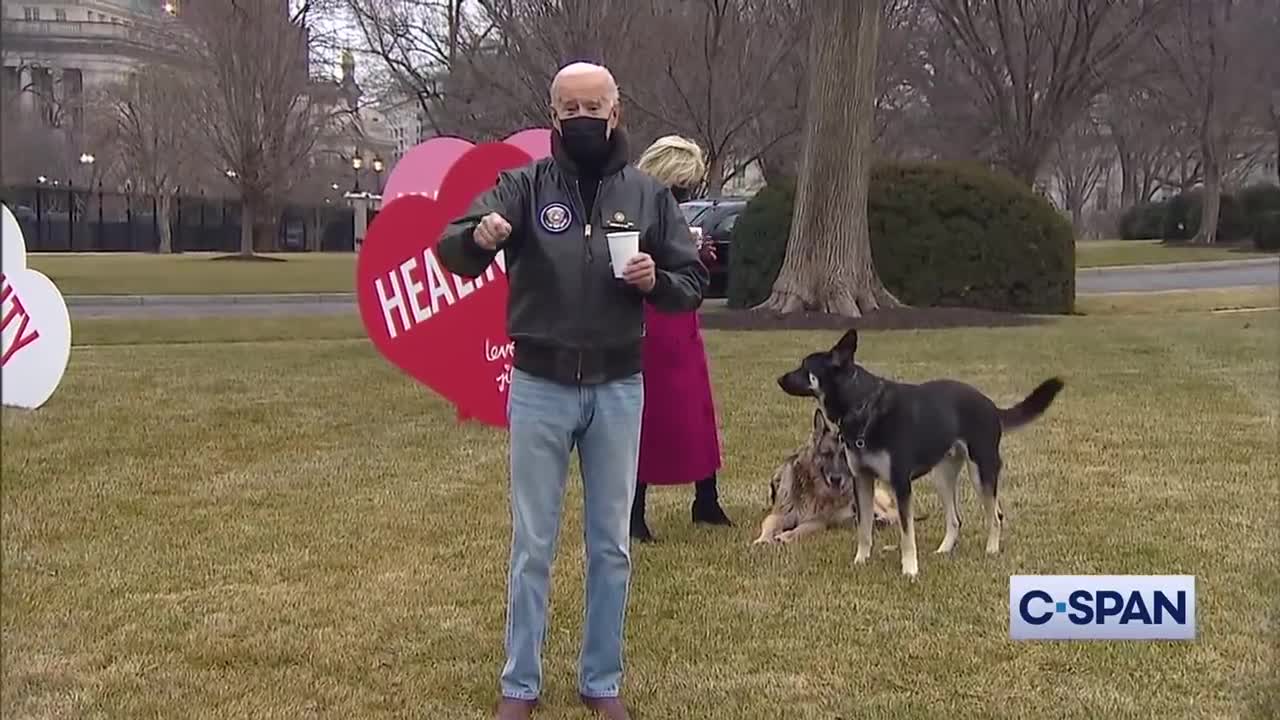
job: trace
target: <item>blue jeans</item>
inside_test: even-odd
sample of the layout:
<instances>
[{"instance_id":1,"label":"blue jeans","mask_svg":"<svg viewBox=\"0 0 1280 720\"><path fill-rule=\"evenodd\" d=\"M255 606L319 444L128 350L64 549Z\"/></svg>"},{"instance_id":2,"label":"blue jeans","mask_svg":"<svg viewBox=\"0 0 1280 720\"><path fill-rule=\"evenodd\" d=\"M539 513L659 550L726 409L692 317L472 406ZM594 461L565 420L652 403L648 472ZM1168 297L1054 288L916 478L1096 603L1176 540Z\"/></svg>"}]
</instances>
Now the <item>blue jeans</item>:
<instances>
[{"instance_id":1,"label":"blue jeans","mask_svg":"<svg viewBox=\"0 0 1280 720\"><path fill-rule=\"evenodd\" d=\"M508 397L513 532L509 568L505 646L507 659L501 674L501 690L504 697L530 700L538 697L542 683L541 653L546 633L551 568L556 549L571 452L577 447L583 478L586 567L586 609L579 669L579 693L589 697L614 697L619 694L623 669L623 636L631 570L629 517L636 481L643 400L643 380L640 374L605 384L580 386L557 383L514 369Z\"/></svg>"}]
</instances>

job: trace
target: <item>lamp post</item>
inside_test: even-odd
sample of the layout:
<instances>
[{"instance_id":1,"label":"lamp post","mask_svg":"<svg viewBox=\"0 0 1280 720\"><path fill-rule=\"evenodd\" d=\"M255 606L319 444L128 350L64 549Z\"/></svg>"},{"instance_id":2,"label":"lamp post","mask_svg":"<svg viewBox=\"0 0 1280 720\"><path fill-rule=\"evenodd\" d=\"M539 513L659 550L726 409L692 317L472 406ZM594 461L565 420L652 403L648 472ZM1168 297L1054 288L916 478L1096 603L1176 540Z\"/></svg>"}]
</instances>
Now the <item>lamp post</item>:
<instances>
[{"instance_id":1,"label":"lamp post","mask_svg":"<svg viewBox=\"0 0 1280 720\"><path fill-rule=\"evenodd\" d=\"M80 165L86 169L90 176L85 179L85 184L86 188L91 188L92 184L92 173L91 166L97 161L93 154L85 152L80 155L79 160Z\"/></svg>"},{"instance_id":2,"label":"lamp post","mask_svg":"<svg viewBox=\"0 0 1280 720\"><path fill-rule=\"evenodd\" d=\"M379 157L375 156L372 162L372 166L376 176L376 194L380 196L382 192L382 182L381 177L385 167L383 160Z\"/></svg>"},{"instance_id":3,"label":"lamp post","mask_svg":"<svg viewBox=\"0 0 1280 720\"><path fill-rule=\"evenodd\" d=\"M360 189L360 172L365 162L358 149L353 155L351 162L354 180L352 190L345 195L353 210L353 248L358 254L366 234L368 226L368 212L374 196ZM381 161L375 157L374 162L375 169L380 166Z\"/></svg>"},{"instance_id":4,"label":"lamp post","mask_svg":"<svg viewBox=\"0 0 1280 720\"><path fill-rule=\"evenodd\" d=\"M70 249L75 250L75 234L77 197L74 188L74 180L69 178L67 191L68 199L68 242ZM79 158L80 165L91 175L91 170L88 170L96 160L94 155L84 151ZM86 191L86 198L92 191L92 178L87 176L84 180Z\"/></svg>"}]
</instances>

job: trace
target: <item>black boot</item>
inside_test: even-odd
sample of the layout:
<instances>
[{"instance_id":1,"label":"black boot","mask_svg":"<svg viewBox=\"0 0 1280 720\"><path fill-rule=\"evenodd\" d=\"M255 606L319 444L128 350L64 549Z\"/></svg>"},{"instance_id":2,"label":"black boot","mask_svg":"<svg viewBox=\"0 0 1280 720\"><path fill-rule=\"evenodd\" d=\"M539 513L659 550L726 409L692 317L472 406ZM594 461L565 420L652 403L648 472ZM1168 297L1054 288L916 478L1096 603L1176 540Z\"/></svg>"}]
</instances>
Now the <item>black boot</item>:
<instances>
[{"instance_id":1,"label":"black boot","mask_svg":"<svg viewBox=\"0 0 1280 720\"><path fill-rule=\"evenodd\" d=\"M694 523L703 523L717 525L733 526L734 524L727 516L719 505L716 474L695 483L695 498L692 505L692 519Z\"/></svg>"},{"instance_id":2,"label":"black boot","mask_svg":"<svg viewBox=\"0 0 1280 720\"><path fill-rule=\"evenodd\" d=\"M648 543L656 541L645 520L645 501L647 484L637 484L631 512L630 525L630 534L631 538L641 542Z\"/></svg>"}]
</instances>

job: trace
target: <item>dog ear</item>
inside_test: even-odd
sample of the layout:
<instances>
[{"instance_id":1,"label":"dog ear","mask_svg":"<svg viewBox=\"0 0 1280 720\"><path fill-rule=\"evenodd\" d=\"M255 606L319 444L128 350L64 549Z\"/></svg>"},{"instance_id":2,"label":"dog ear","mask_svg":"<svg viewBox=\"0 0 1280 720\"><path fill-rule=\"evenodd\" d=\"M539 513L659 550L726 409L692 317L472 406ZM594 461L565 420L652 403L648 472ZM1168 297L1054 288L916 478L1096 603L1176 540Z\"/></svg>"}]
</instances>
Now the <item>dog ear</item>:
<instances>
[{"instance_id":1,"label":"dog ear","mask_svg":"<svg viewBox=\"0 0 1280 720\"><path fill-rule=\"evenodd\" d=\"M824 412L821 408L817 408L814 413L813 422L813 429L815 437L820 437L826 430L826 424Z\"/></svg>"},{"instance_id":2,"label":"dog ear","mask_svg":"<svg viewBox=\"0 0 1280 720\"><path fill-rule=\"evenodd\" d=\"M838 367L844 367L851 364L856 352L858 344L858 336L856 328L850 328L841 338L833 348L831 352L833 361Z\"/></svg>"}]
</instances>

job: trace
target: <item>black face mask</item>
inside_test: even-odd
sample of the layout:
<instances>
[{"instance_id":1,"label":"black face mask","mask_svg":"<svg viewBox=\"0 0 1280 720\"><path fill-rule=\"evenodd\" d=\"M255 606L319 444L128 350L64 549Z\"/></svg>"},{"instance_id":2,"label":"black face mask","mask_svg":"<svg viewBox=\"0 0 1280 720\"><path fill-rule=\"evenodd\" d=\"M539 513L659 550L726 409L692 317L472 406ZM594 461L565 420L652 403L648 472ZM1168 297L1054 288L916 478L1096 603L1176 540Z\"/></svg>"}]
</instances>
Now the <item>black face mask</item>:
<instances>
[{"instance_id":1,"label":"black face mask","mask_svg":"<svg viewBox=\"0 0 1280 720\"><path fill-rule=\"evenodd\" d=\"M603 166L609 154L610 142L607 136L608 120L591 117L575 117L561 121L561 137L565 151L574 162L584 169L597 170Z\"/></svg>"}]
</instances>

